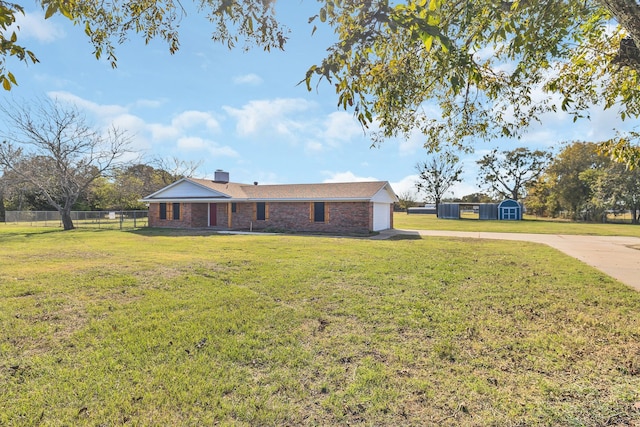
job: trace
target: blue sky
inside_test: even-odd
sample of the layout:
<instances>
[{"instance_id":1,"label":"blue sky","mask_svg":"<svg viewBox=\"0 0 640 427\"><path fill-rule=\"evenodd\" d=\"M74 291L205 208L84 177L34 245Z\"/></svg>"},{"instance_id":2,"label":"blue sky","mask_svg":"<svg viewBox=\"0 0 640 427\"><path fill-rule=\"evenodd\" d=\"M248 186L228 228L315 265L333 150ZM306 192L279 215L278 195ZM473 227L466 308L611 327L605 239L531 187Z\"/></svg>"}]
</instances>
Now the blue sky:
<instances>
[{"instance_id":1,"label":"blue sky","mask_svg":"<svg viewBox=\"0 0 640 427\"><path fill-rule=\"evenodd\" d=\"M113 70L106 60L95 60L92 47L81 29L58 16L45 21L41 10L33 8L20 18L20 40L36 53L41 63L28 66L12 61L7 64L20 84L2 97L23 100L46 96L74 103L98 126L125 129L133 136L133 148L146 159L175 157L189 161L202 161L198 176L211 178L216 169L228 170L232 181L269 184L387 180L398 194L413 190L417 174L414 165L427 157L423 137L416 135L409 139L388 140L378 148L370 148L371 143L351 113L340 110L332 87L325 82L309 93L304 84L298 85L309 66L320 62L333 37L331 31L321 27L313 36L307 20L314 13L317 2L307 0L278 3L278 17L292 29L285 51L264 52L259 48L246 52L239 48L231 50L210 40L211 27L201 16L190 14L182 20L180 50L172 56L164 43L156 42L147 45L135 36L117 49L118 68ZM615 110L603 112L594 107L591 119L573 123L572 117L561 113L543 117L543 125L534 125L523 139L516 141L477 142L475 153L464 156L464 182L455 186L451 195L461 196L478 190L475 161L492 148L511 149L521 146L547 149L564 141L580 140L599 141L612 137L617 129L627 129L633 124L616 119Z\"/></svg>"}]
</instances>

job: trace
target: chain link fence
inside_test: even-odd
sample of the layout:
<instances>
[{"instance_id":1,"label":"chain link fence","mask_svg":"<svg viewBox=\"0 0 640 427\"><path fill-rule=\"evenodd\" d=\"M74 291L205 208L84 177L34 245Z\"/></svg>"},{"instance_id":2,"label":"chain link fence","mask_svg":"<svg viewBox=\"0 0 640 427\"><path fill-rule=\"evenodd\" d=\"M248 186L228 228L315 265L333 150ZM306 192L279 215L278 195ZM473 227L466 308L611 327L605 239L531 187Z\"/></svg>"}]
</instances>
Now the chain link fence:
<instances>
[{"instance_id":1,"label":"chain link fence","mask_svg":"<svg viewBox=\"0 0 640 427\"><path fill-rule=\"evenodd\" d=\"M76 228L85 228L122 229L134 229L148 226L148 210L137 210L135 211L72 211L71 216L73 223ZM62 227L61 215L56 211L6 211L5 218L5 223L43 227Z\"/></svg>"}]
</instances>

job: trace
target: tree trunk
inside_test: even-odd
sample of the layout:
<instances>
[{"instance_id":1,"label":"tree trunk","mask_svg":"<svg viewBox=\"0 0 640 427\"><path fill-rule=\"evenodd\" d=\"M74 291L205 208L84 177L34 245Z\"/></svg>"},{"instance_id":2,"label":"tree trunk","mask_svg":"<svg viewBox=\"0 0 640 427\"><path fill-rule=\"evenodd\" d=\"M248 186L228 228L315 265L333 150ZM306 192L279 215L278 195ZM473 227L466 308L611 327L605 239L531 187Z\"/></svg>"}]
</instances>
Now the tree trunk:
<instances>
[{"instance_id":1,"label":"tree trunk","mask_svg":"<svg viewBox=\"0 0 640 427\"><path fill-rule=\"evenodd\" d=\"M70 208L63 208L63 209L59 211L61 215L61 218L64 230L71 230L75 228L72 221L71 216L71 212Z\"/></svg>"},{"instance_id":2,"label":"tree trunk","mask_svg":"<svg viewBox=\"0 0 640 427\"><path fill-rule=\"evenodd\" d=\"M0 222L5 222L6 220L6 209L4 201L4 193L2 189L0 187Z\"/></svg>"},{"instance_id":3,"label":"tree trunk","mask_svg":"<svg viewBox=\"0 0 640 427\"><path fill-rule=\"evenodd\" d=\"M620 45L620 49L614 62L640 70L640 51L637 46L640 46L640 6L636 0L599 0L600 4L611 12L616 20L629 34L629 38L623 40Z\"/></svg>"}]
</instances>

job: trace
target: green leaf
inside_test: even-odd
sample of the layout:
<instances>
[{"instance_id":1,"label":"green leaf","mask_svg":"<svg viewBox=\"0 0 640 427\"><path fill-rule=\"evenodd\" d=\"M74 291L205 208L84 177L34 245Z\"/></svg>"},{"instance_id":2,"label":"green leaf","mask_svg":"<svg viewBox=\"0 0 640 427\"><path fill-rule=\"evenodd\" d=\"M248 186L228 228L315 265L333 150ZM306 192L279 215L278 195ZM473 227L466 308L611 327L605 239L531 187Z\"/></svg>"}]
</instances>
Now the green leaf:
<instances>
[{"instance_id":1,"label":"green leaf","mask_svg":"<svg viewBox=\"0 0 640 427\"><path fill-rule=\"evenodd\" d=\"M429 34L425 32L420 32L420 36L427 51L431 50L434 37Z\"/></svg>"},{"instance_id":2,"label":"green leaf","mask_svg":"<svg viewBox=\"0 0 640 427\"><path fill-rule=\"evenodd\" d=\"M324 23L325 22L326 22L327 17L327 13L325 8L321 8L319 14L320 12L320 21Z\"/></svg>"},{"instance_id":3,"label":"green leaf","mask_svg":"<svg viewBox=\"0 0 640 427\"><path fill-rule=\"evenodd\" d=\"M11 90L11 84L9 80L6 77L2 76L2 84L3 88L7 91Z\"/></svg>"},{"instance_id":4,"label":"green leaf","mask_svg":"<svg viewBox=\"0 0 640 427\"><path fill-rule=\"evenodd\" d=\"M45 19L47 19L54 15L58 10L58 6L56 2L55 1L50 3L49 4L45 13Z\"/></svg>"}]
</instances>

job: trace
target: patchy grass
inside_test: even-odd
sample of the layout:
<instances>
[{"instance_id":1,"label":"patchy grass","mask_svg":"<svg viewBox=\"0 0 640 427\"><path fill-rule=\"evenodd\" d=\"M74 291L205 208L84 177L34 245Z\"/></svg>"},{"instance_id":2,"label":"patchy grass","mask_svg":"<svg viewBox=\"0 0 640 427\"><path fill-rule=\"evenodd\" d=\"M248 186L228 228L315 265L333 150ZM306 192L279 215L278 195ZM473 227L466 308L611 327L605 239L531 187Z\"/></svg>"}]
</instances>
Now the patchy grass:
<instances>
[{"instance_id":1,"label":"patchy grass","mask_svg":"<svg viewBox=\"0 0 640 427\"><path fill-rule=\"evenodd\" d=\"M614 236L629 236L640 237L640 225L624 224L607 224L574 222L563 220L554 220L538 219L534 217L526 217L521 221L493 221L466 219L457 220L445 219L438 219L435 215L405 214L397 211L394 215L394 228L400 229L429 230L472 231L522 233L559 234Z\"/></svg>"},{"instance_id":2,"label":"patchy grass","mask_svg":"<svg viewBox=\"0 0 640 427\"><path fill-rule=\"evenodd\" d=\"M195 235L158 230L45 232L0 228L0 425L348 425L523 425L638 425L640 417L640 319L640 294L598 272L543 245L477 240L441 239L382 241L301 236Z\"/></svg>"}]
</instances>

